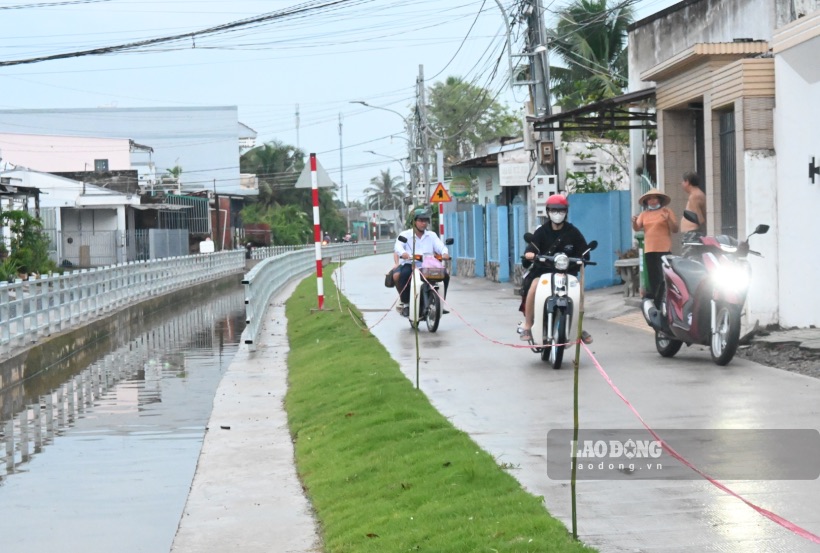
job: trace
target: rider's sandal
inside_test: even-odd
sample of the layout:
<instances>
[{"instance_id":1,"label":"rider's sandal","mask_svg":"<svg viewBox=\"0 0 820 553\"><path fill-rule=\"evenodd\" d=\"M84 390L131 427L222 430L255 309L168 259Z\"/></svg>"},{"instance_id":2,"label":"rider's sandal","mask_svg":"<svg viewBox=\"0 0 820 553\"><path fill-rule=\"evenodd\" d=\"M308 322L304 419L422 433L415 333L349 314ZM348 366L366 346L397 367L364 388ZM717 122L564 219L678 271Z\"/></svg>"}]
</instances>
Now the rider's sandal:
<instances>
[{"instance_id":1,"label":"rider's sandal","mask_svg":"<svg viewBox=\"0 0 820 553\"><path fill-rule=\"evenodd\" d=\"M532 340L533 338L532 333L530 329L519 329L519 333L521 341L522 340Z\"/></svg>"}]
</instances>

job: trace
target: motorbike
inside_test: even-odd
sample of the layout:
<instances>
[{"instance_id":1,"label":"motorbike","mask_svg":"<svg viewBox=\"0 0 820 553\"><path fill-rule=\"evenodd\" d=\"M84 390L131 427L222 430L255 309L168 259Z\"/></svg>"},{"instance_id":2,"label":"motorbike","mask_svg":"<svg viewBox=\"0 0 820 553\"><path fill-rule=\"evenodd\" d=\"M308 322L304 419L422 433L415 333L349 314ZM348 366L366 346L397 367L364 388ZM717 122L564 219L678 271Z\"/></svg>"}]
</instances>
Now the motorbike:
<instances>
[{"instance_id":1,"label":"motorbike","mask_svg":"<svg viewBox=\"0 0 820 553\"><path fill-rule=\"evenodd\" d=\"M443 282L447 274L447 270L442 261L442 257L437 254L429 254L425 255L415 254L414 258L416 262L409 283L411 300L409 306L409 321L411 328L418 328L422 319L426 324L428 331L434 334L438 329L442 313L442 306L440 292L443 288ZM454 244L454 238L449 238L444 241L447 246ZM407 239L403 236L399 236L397 240L406 243Z\"/></svg>"},{"instance_id":2,"label":"motorbike","mask_svg":"<svg viewBox=\"0 0 820 553\"><path fill-rule=\"evenodd\" d=\"M655 307L653 300L645 298L642 308L644 318L655 331L655 342L658 353L664 357L673 357L681 348L684 343L688 346L694 344L709 345L712 361L721 366L728 364L735 355L740 339L741 315L745 302L751 277L751 270L747 258L749 254L761 256L759 252L748 249L751 236L768 233L769 225L761 224L742 242L728 235L699 236L683 244L688 253L684 256L662 256L663 287L659 309ZM697 214L688 210L684 212L684 219L699 224Z\"/></svg>"},{"instance_id":3,"label":"motorbike","mask_svg":"<svg viewBox=\"0 0 820 553\"><path fill-rule=\"evenodd\" d=\"M547 362L556 370L561 368L565 346L576 341L577 335L573 319L580 307L581 288L577 277L566 272L572 264L580 266L582 271L585 265L596 265L583 257L598 246L597 241L592 241L585 252L578 258L567 256L564 252L553 255L536 254L533 260L533 269L539 265L550 268L533 282L531 286L536 286L532 332L533 337L529 342L533 346L532 351L540 354L542 361ZM531 243L533 235L527 232L523 237L526 242Z\"/></svg>"}]
</instances>

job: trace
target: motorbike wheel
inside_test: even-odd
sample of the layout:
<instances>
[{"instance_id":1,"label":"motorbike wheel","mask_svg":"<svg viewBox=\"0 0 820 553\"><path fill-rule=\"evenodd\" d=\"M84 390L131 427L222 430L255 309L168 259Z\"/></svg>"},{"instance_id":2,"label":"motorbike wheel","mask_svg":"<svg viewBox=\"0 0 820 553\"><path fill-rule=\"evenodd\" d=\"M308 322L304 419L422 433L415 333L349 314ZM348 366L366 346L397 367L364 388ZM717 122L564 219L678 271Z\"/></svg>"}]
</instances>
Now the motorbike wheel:
<instances>
[{"instance_id":1,"label":"motorbike wheel","mask_svg":"<svg viewBox=\"0 0 820 553\"><path fill-rule=\"evenodd\" d=\"M554 370L560 369L562 363L566 340L566 315L560 310L554 313L553 331L549 346L542 348L541 353L541 357L542 361L548 362ZM546 343L548 333L547 324L545 321L544 330L543 342Z\"/></svg>"},{"instance_id":2,"label":"motorbike wheel","mask_svg":"<svg viewBox=\"0 0 820 553\"><path fill-rule=\"evenodd\" d=\"M427 297L426 324L429 332L434 333L437 331L440 322L442 309L440 299L434 289L430 288L426 291Z\"/></svg>"},{"instance_id":3,"label":"motorbike wheel","mask_svg":"<svg viewBox=\"0 0 820 553\"><path fill-rule=\"evenodd\" d=\"M673 357L682 347L682 341L669 338L663 333L656 331L655 334L655 340L656 348L659 354L664 357Z\"/></svg>"},{"instance_id":4,"label":"motorbike wheel","mask_svg":"<svg viewBox=\"0 0 820 553\"><path fill-rule=\"evenodd\" d=\"M737 309L733 309L726 305L719 305L717 310L716 321L716 328L712 334L711 339L711 356L713 361L718 365L723 366L729 363L735 355L739 343L740 327L740 311Z\"/></svg>"}]
</instances>

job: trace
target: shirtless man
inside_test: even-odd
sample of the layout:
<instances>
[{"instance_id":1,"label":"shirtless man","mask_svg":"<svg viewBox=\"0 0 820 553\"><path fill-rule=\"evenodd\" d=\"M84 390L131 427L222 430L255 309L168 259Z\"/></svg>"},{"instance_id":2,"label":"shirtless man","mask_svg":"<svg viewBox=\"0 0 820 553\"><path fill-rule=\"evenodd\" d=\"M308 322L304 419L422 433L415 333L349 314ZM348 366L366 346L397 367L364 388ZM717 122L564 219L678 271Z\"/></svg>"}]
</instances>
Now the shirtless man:
<instances>
[{"instance_id":1,"label":"shirtless man","mask_svg":"<svg viewBox=\"0 0 820 553\"><path fill-rule=\"evenodd\" d=\"M683 175L682 187L688 196L687 204L685 209L694 212L697 216L700 224L696 224L682 217L680 224L681 238L682 243L692 242L704 233L706 227L705 222L705 214L706 206L705 195L699 184L699 180L697 174L692 172L688 172ZM684 246L682 254L687 255L689 248Z\"/></svg>"}]
</instances>

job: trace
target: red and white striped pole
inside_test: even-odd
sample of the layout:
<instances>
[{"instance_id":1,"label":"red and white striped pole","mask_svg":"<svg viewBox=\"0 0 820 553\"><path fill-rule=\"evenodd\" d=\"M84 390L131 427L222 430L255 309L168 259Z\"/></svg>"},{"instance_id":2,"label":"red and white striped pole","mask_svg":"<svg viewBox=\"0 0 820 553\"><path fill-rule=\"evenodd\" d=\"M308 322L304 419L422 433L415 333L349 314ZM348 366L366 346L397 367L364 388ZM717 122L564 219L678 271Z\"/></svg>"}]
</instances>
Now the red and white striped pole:
<instances>
[{"instance_id":1,"label":"red and white striped pole","mask_svg":"<svg viewBox=\"0 0 820 553\"><path fill-rule=\"evenodd\" d=\"M439 236L443 241L445 237L444 212L444 203L439 201L438 205L439 219Z\"/></svg>"},{"instance_id":2,"label":"red and white striped pole","mask_svg":"<svg viewBox=\"0 0 820 553\"><path fill-rule=\"evenodd\" d=\"M318 180L316 154L311 152L310 157L311 183L313 212L315 249L317 281L318 303L318 309L322 311L324 302L323 291L323 273L321 244L322 238L321 233L319 209L319 201Z\"/></svg>"},{"instance_id":3,"label":"red and white striped pole","mask_svg":"<svg viewBox=\"0 0 820 553\"><path fill-rule=\"evenodd\" d=\"M376 254L377 252L377 223L376 214L374 211L373 218L373 224L372 228L373 240L373 253Z\"/></svg>"}]
</instances>

